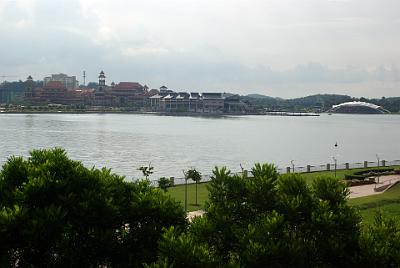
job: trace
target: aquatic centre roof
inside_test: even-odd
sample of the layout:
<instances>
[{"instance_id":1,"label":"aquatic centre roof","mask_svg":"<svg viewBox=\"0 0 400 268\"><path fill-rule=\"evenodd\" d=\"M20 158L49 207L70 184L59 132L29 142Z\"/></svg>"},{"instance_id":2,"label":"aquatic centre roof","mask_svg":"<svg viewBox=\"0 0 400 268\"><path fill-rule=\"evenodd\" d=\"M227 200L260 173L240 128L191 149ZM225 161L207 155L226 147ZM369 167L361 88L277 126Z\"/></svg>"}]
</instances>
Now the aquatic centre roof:
<instances>
[{"instance_id":1,"label":"aquatic centre roof","mask_svg":"<svg viewBox=\"0 0 400 268\"><path fill-rule=\"evenodd\" d=\"M382 107L374 104L364 102L356 101L352 101L354 102L350 102L342 103L337 105L333 105L332 108L332 110L342 107L366 107L374 109L378 109Z\"/></svg>"}]
</instances>

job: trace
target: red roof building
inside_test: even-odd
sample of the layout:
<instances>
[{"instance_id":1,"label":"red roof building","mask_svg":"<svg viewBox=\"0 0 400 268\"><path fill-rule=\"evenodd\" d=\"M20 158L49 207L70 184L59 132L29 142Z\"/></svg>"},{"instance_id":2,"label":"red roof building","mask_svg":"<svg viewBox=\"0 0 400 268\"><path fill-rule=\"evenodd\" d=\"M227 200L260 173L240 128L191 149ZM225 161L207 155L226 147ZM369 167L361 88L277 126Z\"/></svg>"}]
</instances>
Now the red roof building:
<instances>
[{"instance_id":1,"label":"red roof building","mask_svg":"<svg viewBox=\"0 0 400 268\"><path fill-rule=\"evenodd\" d=\"M37 103L43 103L64 104L84 104L84 97L81 90L75 89L67 89L63 83L59 81L48 81L44 87L32 89L33 88L28 87L25 97L28 102ZM28 82L33 79L32 78L27 80Z\"/></svg>"},{"instance_id":2,"label":"red roof building","mask_svg":"<svg viewBox=\"0 0 400 268\"><path fill-rule=\"evenodd\" d=\"M43 88L43 89L56 90L66 90L67 88L59 81L49 81Z\"/></svg>"},{"instance_id":3,"label":"red roof building","mask_svg":"<svg viewBox=\"0 0 400 268\"><path fill-rule=\"evenodd\" d=\"M142 85L136 82L120 82L114 86L114 89L119 90L136 90L143 91L144 89Z\"/></svg>"}]
</instances>

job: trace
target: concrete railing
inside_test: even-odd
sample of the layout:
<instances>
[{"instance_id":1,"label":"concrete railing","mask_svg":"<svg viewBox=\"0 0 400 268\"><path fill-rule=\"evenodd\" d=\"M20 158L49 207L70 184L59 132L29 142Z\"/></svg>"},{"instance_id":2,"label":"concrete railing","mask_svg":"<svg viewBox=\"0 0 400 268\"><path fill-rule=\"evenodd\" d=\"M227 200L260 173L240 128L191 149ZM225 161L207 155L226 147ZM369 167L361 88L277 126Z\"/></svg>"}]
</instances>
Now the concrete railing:
<instances>
[{"instance_id":1,"label":"concrete railing","mask_svg":"<svg viewBox=\"0 0 400 268\"><path fill-rule=\"evenodd\" d=\"M336 163L336 170L344 170L360 168L386 167L400 165L400 160L393 160L389 161L385 160L380 160L378 165L378 161L367 161L352 163ZM285 168L278 168L278 173L282 174L293 173L308 173L322 171L335 171L335 163L325 163L327 164L317 165L294 166L294 168L289 166ZM180 185L185 184L185 179L181 177L170 177L171 185ZM231 172L232 175L236 174L239 175L251 175L250 170L244 170L240 172ZM211 180L211 175L202 175L202 179L201 182L207 182ZM152 184L157 187L157 180L153 180ZM195 183L191 180L188 180L188 184L191 184Z\"/></svg>"},{"instance_id":2,"label":"concrete railing","mask_svg":"<svg viewBox=\"0 0 400 268\"><path fill-rule=\"evenodd\" d=\"M378 161L367 161L352 163L336 163L336 170L342 170L360 168L386 167L400 165L400 160L393 160L389 161L385 160L380 160L378 165ZM292 172L298 173L322 171L331 171L335 170L335 163L329 163L321 165L313 166L315 165L299 166L292 167L280 168L279 167L278 172L282 174L287 173L294 173Z\"/></svg>"}]
</instances>

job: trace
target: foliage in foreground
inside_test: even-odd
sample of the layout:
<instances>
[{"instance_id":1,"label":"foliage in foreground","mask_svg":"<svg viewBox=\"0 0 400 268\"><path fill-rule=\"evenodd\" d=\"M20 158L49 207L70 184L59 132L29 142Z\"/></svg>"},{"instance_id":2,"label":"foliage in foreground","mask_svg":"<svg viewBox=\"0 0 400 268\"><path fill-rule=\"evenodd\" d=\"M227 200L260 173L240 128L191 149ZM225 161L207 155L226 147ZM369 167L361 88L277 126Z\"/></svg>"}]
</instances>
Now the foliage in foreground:
<instances>
[{"instance_id":1,"label":"foliage in foreground","mask_svg":"<svg viewBox=\"0 0 400 268\"><path fill-rule=\"evenodd\" d=\"M106 169L87 169L80 163L69 159L62 149L33 151L27 161L19 157L11 157L0 172L0 267L139 267L350 267L398 267L400 263L400 225L394 220L378 214L374 225L361 227L361 219L357 210L347 203L348 188L344 183L331 177L319 177L310 186L298 173L279 176L274 165L255 164L250 178L233 175L225 168L215 168L209 187L209 201L206 205L207 214L187 225L182 205L165 196L161 190L151 187L147 181L129 183Z\"/></svg>"},{"instance_id":2,"label":"foliage in foreground","mask_svg":"<svg viewBox=\"0 0 400 268\"><path fill-rule=\"evenodd\" d=\"M317 178L310 187L299 174L278 175L274 166L256 164L252 171L253 178L245 178L237 175L231 176L229 170L216 168L209 189L210 194L206 217L196 219L185 232L170 227L159 243L160 256L158 262L153 264L153 267L198 267L311 267L357 267L396 266L400 263L399 224L378 214L375 226L361 229L361 219L357 210L347 204L348 189L344 183L331 177Z\"/></svg>"},{"instance_id":3,"label":"foliage in foreground","mask_svg":"<svg viewBox=\"0 0 400 268\"><path fill-rule=\"evenodd\" d=\"M123 181L123 177L113 174L108 170L87 169L81 163L70 160L61 148L51 150L34 150L26 161L19 157L11 157L3 167L0 178L0 266L21 266L61 267L124 266L135 265L156 260L157 252L154 248L161 236L163 227L184 228L186 224L185 215L180 204L165 196L157 189L150 186L148 181L127 183Z\"/></svg>"}]
</instances>

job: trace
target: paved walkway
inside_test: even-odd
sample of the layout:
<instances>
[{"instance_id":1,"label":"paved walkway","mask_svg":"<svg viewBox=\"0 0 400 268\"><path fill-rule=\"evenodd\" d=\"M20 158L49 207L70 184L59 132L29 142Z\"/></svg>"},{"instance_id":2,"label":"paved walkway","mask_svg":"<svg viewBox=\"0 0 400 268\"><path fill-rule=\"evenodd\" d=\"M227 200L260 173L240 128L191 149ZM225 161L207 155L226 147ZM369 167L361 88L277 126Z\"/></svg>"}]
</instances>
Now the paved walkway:
<instances>
[{"instance_id":1,"label":"paved walkway","mask_svg":"<svg viewBox=\"0 0 400 268\"><path fill-rule=\"evenodd\" d=\"M196 217L203 216L206 212L203 210L198 210L196 211L192 211L187 213L187 218L190 222Z\"/></svg>"},{"instance_id":2,"label":"paved walkway","mask_svg":"<svg viewBox=\"0 0 400 268\"><path fill-rule=\"evenodd\" d=\"M379 180L380 184L372 184L357 186L349 187L350 191L349 199L350 198L354 198L373 195L380 194L384 192L384 191L375 192L375 187L380 187L382 186L391 184L397 181L400 181L400 175L388 175L386 176L380 176Z\"/></svg>"}]
</instances>

